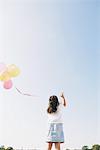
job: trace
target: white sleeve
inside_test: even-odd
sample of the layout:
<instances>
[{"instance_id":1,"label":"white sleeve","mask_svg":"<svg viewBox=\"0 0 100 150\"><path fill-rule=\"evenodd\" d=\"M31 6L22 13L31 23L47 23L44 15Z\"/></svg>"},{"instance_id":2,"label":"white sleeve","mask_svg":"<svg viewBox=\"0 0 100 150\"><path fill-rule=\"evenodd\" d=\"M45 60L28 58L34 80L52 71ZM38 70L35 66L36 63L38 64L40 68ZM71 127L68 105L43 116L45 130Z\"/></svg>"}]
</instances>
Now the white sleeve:
<instances>
[{"instance_id":1,"label":"white sleeve","mask_svg":"<svg viewBox=\"0 0 100 150\"><path fill-rule=\"evenodd\" d=\"M59 103L62 105L64 105L63 97L62 99L60 96Z\"/></svg>"}]
</instances>

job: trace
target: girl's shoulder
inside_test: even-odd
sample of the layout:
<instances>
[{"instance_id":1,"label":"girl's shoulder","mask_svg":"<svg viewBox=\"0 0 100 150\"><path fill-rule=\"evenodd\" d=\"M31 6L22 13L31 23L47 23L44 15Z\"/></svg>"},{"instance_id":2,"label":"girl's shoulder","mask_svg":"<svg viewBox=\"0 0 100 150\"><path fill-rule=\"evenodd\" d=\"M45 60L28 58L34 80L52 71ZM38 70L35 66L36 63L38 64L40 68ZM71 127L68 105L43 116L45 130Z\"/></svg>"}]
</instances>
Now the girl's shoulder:
<instances>
[{"instance_id":1,"label":"girl's shoulder","mask_svg":"<svg viewBox=\"0 0 100 150\"><path fill-rule=\"evenodd\" d=\"M59 111L61 111L63 108L64 107L62 103L59 103L58 110Z\"/></svg>"}]
</instances>

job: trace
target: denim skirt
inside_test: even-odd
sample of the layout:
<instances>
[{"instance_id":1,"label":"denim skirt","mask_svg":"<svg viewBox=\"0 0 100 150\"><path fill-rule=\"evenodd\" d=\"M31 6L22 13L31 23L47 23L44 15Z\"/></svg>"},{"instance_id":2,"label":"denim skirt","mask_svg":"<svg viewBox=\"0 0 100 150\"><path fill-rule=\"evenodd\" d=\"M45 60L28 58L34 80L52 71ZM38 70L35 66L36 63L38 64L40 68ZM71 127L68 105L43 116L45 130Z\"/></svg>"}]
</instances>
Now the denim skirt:
<instances>
[{"instance_id":1,"label":"denim skirt","mask_svg":"<svg viewBox=\"0 0 100 150\"><path fill-rule=\"evenodd\" d=\"M55 143L57 142L64 143L64 136L63 127L63 123L49 123L47 134L47 138L46 142L50 142Z\"/></svg>"}]
</instances>

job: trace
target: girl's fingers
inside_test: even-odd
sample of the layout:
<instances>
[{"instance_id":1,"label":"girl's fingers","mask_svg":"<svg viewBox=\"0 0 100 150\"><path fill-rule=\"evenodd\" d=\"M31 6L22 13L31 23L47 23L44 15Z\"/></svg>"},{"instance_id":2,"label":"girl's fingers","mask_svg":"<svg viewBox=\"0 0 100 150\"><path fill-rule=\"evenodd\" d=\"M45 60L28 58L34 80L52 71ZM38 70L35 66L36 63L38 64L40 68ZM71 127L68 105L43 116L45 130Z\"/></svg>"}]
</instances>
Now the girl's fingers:
<instances>
[{"instance_id":1,"label":"girl's fingers","mask_svg":"<svg viewBox=\"0 0 100 150\"><path fill-rule=\"evenodd\" d=\"M61 94L61 97L64 97L63 91Z\"/></svg>"}]
</instances>

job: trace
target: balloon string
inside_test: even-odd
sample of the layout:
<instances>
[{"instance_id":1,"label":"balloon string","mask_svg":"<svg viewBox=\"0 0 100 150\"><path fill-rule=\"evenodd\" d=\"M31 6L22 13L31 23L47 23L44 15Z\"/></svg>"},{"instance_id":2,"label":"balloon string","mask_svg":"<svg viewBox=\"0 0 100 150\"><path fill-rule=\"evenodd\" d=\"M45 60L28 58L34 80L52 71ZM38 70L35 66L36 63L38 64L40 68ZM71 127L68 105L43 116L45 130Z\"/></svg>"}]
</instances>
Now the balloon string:
<instances>
[{"instance_id":1,"label":"balloon string","mask_svg":"<svg viewBox=\"0 0 100 150\"><path fill-rule=\"evenodd\" d=\"M16 86L15 88L20 94L28 96L37 97L37 95L34 95L26 93L21 92Z\"/></svg>"}]
</instances>

